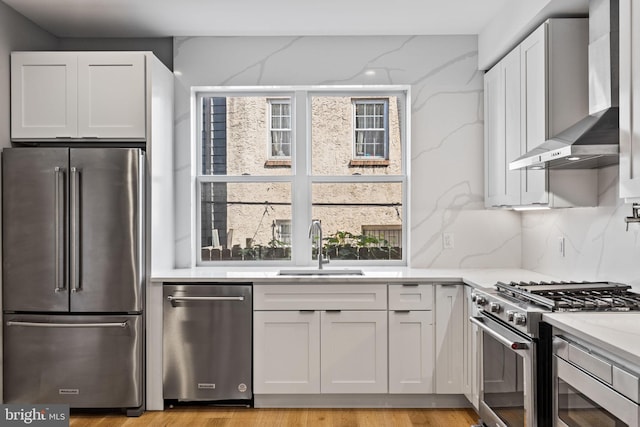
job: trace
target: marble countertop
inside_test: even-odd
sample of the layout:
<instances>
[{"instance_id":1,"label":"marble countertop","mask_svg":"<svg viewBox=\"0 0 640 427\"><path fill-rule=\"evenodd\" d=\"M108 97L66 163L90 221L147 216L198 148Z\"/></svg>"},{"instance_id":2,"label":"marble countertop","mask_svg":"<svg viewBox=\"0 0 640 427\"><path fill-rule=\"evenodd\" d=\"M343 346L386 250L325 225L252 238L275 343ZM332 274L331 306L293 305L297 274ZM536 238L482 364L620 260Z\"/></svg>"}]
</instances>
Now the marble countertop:
<instances>
[{"instance_id":1,"label":"marble countertop","mask_svg":"<svg viewBox=\"0 0 640 427\"><path fill-rule=\"evenodd\" d=\"M158 282L230 282L251 281L255 283L284 283L296 284L322 281L326 283L348 283L352 284L363 283L398 283L410 281L460 282L476 287L491 287L498 281L522 280L527 281L554 280L554 278L527 270L516 269L422 269L402 267L370 268L364 267L360 268L365 274L361 276L342 275L321 276L317 275L293 276L282 276L277 273L282 268L248 267L236 269L220 267L197 267L193 268L175 269L153 272L151 280ZM334 267L338 269L347 267Z\"/></svg>"},{"instance_id":2,"label":"marble countertop","mask_svg":"<svg viewBox=\"0 0 640 427\"><path fill-rule=\"evenodd\" d=\"M277 274L281 268L292 269L288 267L246 267L235 269L227 267L194 267L196 268L173 269L153 272L151 280L155 282L175 282L191 283L224 282L229 283L250 281L256 284L293 284L316 283L320 280L325 283L369 284L374 283L400 283L409 281L456 282L464 283L477 288L489 288L499 281L549 281L562 279L523 269L494 268L476 269L425 269L401 267L378 267L372 268L362 267L364 276L342 275L320 276L281 276ZM631 313L558 312L544 314L544 320L556 327L579 338L589 341L640 366L640 312ZM332 268L345 268L337 266Z\"/></svg>"},{"instance_id":3,"label":"marble countertop","mask_svg":"<svg viewBox=\"0 0 640 427\"><path fill-rule=\"evenodd\" d=\"M543 320L555 327L562 330L575 337L589 342L621 357L640 367L640 312L556 312L543 315Z\"/></svg>"}]
</instances>

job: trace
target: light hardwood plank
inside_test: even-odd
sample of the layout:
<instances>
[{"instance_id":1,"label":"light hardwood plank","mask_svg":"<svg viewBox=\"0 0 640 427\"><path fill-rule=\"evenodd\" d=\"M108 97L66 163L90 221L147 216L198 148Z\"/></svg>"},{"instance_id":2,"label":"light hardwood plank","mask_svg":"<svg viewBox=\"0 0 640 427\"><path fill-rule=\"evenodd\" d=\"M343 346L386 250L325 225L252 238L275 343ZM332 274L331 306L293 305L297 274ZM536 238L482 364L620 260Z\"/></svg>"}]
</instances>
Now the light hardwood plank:
<instances>
[{"instance_id":1,"label":"light hardwood plank","mask_svg":"<svg viewBox=\"0 0 640 427\"><path fill-rule=\"evenodd\" d=\"M218 408L194 406L187 406L168 409L164 411L150 411L136 418L110 413L72 412L69 427L170 427L191 426L214 427L248 427L252 426L269 427L379 427L384 426L399 427L468 427L478 421L478 415L471 409L280 409Z\"/></svg>"}]
</instances>

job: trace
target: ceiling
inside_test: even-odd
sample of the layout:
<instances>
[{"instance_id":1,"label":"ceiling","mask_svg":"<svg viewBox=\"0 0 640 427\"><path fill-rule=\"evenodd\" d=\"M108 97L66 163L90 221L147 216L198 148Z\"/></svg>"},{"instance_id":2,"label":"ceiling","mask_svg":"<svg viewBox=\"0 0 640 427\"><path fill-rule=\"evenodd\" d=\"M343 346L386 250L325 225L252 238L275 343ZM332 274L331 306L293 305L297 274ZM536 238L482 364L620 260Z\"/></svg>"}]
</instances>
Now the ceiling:
<instances>
[{"instance_id":1,"label":"ceiling","mask_svg":"<svg viewBox=\"0 0 640 427\"><path fill-rule=\"evenodd\" d=\"M1 0L46 30L59 37L132 37L278 35L294 36L299 35L415 35L438 34L478 34L491 19L510 0L269 0L21 0Z\"/></svg>"}]
</instances>

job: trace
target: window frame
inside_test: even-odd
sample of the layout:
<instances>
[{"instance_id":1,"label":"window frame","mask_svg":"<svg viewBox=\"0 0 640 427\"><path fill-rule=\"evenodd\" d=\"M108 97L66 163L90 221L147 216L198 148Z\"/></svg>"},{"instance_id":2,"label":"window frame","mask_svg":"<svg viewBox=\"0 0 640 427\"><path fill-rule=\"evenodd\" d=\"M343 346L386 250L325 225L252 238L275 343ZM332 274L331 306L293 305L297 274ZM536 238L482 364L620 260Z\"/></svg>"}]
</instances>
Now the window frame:
<instances>
[{"instance_id":1,"label":"window frame","mask_svg":"<svg viewBox=\"0 0 640 427\"><path fill-rule=\"evenodd\" d=\"M354 98L352 100L352 112L353 134L353 140L352 149L353 151L352 160L360 160L381 161L389 159L389 122L388 118L389 114L389 99L377 98ZM380 131L381 129L384 133L383 142L383 156L375 156L357 155L357 139L358 131L364 132L369 131ZM358 118L357 109L358 105L376 105L381 103L383 106L383 128L357 128L357 119Z\"/></svg>"},{"instance_id":2,"label":"window frame","mask_svg":"<svg viewBox=\"0 0 640 427\"><path fill-rule=\"evenodd\" d=\"M356 265L395 266L407 266L410 243L410 208L409 201L411 105L410 85L343 86L254 86L250 87L218 86L191 87L192 99L191 107L192 115L192 211L193 257L195 266L220 267L233 265L237 267L266 266L272 267L287 266L314 266L317 262L312 259L311 240L307 238L312 215L311 194L312 185L316 183L400 183L402 187L402 258L398 260L358 260ZM203 261L200 248L201 240L201 184L207 182L242 183L269 183L276 182L289 183L291 187L291 245L293 249L289 260L265 261ZM202 129L202 98L217 97L253 96L271 99L290 97L292 126L290 175L202 175L201 167L202 151L201 135ZM400 139L402 154L400 175L312 175L311 101L314 95L377 99L394 96L399 99ZM354 264L351 260L331 260L334 265ZM385 148L388 152L388 141Z\"/></svg>"},{"instance_id":3,"label":"window frame","mask_svg":"<svg viewBox=\"0 0 640 427\"><path fill-rule=\"evenodd\" d=\"M292 157L292 148L295 143L293 137L293 115L291 98L277 97L267 97L268 110L267 113L268 134L267 138L268 142L267 147L267 159L277 161L290 161ZM273 131L278 131L283 132L288 131L289 133L290 154L288 156L284 155L283 156L273 155ZM283 128L273 129L273 105L277 105L289 105L289 118L290 124L289 128ZM280 115L281 118L286 116Z\"/></svg>"}]
</instances>

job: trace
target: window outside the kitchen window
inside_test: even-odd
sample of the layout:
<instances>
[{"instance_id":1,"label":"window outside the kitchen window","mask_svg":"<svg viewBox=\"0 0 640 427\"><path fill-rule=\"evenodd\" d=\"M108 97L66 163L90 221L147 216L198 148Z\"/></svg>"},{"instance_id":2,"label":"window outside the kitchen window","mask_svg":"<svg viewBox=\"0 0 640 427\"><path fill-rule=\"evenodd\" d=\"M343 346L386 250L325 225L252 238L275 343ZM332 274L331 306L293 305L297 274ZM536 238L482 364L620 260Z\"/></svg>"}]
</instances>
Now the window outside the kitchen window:
<instances>
[{"instance_id":1,"label":"window outside the kitchen window","mask_svg":"<svg viewBox=\"0 0 640 427\"><path fill-rule=\"evenodd\" d=\"M361 159L387 159L387 124L388 104L388 100L353 100L354 110L354 158Z\"/></svg>"}]
</instances>

